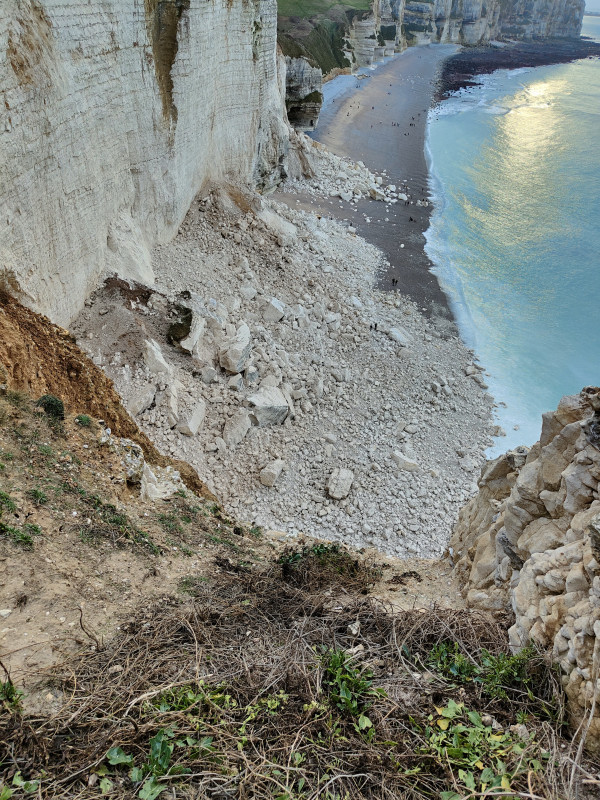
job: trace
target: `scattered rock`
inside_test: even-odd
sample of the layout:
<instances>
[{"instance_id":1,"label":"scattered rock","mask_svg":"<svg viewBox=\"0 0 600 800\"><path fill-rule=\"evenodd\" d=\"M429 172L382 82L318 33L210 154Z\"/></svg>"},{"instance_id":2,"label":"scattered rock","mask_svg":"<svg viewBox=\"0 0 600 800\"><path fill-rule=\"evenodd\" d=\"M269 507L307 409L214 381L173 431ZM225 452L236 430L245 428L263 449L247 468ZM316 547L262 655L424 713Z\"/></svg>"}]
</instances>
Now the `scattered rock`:
<instances>
[{"instance_id":1,"label":"scattered rock","mask_svg":"<svg viewBox=\"0 0 600 800\"><path fill-rule=\"evenodd\" d=\"M259 477L261 484L267 487L272 487L278 479L285 465L284 461L280 459L276 459L264 467L260 472Z\"/></svg>"},{"instance_id":2,"label":"scattered rock","mask_svg":"<svg viewBox=\"0 0 600 800\"><path fill-rule=\"evenodd\" d=\"M189 415L178 424L177 428L179 432L187 436L195 436L198 432L204 420L206 413L206 404L204 400L198 400L194 409Z\"/></svg>"},{"instance_id":3,"label":"scattered rock","mask_svg":"<svg viewBox=\"0 0 600 800\"><path fill-rule=\"evenodd\" d=\"M250 418L253 423L260 427L281 424L287 417L290 411L288 403L282 391L276 387L270 386L261 386L258 392L248 397L248 402L251 408Z\"/></svg>"},{"instance_id":4,"label":"scattered rock","mask_svg":"<svg viewBox=\"0 0 600 800\"><path fill-rule=\"evenodd\" d=\"M351 470L344 468L335 468L330 476L327 487L328 494L334 499L343 499L348 496L354 480L354 474Z\"/></svg>"},{"instance_id":5,"label":"scattered rock","mask_svg":"<svg viewBox=\"0 0 600 800\"><path fill-rule=\"evenodd\" d=\"M251 422L250 417L247 411L242 409L237 411L227 421L224 426L222 438L228 448L235 449L245 437L251 426Z\"/></svg>"},{"instance_id":6,"label":"scattered rock","mask_svg":"<svg viewBox=\"0 0 600 800\"><path fill-rule=\"evenodd\" d=\"M250 355L252 345L250 329L246 323L241 323L237 330L235 335L225 346L220 353L220 365L229 372L234 373L242 372Z\"/></svg>"}]
</instances>

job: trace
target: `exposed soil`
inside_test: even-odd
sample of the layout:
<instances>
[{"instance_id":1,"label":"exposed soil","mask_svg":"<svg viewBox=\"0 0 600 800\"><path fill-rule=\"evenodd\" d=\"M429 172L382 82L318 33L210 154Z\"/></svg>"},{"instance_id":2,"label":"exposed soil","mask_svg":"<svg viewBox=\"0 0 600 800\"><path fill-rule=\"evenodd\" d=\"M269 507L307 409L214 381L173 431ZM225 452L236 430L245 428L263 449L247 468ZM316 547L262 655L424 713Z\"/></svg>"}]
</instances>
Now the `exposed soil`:
<instances>
[{"instance_id":1,"label":"exposed soil","mask_svg":"<svg viewBox=\"0 0 600 800\"><path fill-rule=\"evenodd\" d=\"M0 293L0 362L4 375L0 374L0 382L8 380L13 388L26 391L35 397L48 393L60 397L69 412L74 414L81 412L103 419L115 435L132 439L141 446L149 463L165 466L171 464L178 470L190 490L214 499L200 480L195 470L186 462L171 459L160 453L144 433L140 430L124 408L112 382L75 343L74 337L66 330L52 323L45 317L30 310L5 293Z\"/></svg>"}]
</instances>

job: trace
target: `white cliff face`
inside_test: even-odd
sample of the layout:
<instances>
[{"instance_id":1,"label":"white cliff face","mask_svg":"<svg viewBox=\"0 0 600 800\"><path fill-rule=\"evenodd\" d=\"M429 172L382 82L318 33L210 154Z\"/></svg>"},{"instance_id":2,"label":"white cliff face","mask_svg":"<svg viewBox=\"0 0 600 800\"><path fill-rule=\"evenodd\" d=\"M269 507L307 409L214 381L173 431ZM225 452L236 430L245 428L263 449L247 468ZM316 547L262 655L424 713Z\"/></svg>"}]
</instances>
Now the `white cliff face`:
<instances>
[{"instance_id":1,"label":"white cliff face","mask_svg":"<svg viewBox=\"0 0 600 800\"><path fill-rule=\"evenodd\" d=\"M4 0L0 5L0 81L2 100L0 116L0 285L55 321L67 325L106 269L151 283L150 248L174 235L198 190L208 181L234 180L268 186L278 181L289 142L280 83L276 69L276 0L107 0L90 4L68 0Z\"/></svg>"},{"instance_id":2,"label":"white cliff face","mask_svg":"<svg viewBox=\"0 0 600 800\"><path fill-rule=\"evenodd\" d=\"M354 17L349 33L349 41L357 66L372 64L394 49L402 50L407 46L434 43L452 43L475 45L502 37L525 39L555 37L579 37L585 0L513 0L507 3L500 0L374 0L372 13Z\"/></svg>"},{"instance_id":3,"label":"white cliff face","mask_svg":"<svg viewBox=\"0 0 600 800\"><path fill-rule=\"evenodd\" d=\"M509 634L514 649L524 647L530 639L547 650L561 667L572 719L576 727L584 718L594 697L600 699L600 390L586 389L578 396L562 398L556 412L544 414L541 440L529 451L519 447L485 466L479 482L480 491L461 512L451 543L468 604L485 609L510 608L515 617ZM600 752L600 717L597 704L595 713L589 722L587 747Z\"/></svg>"}]
</instances>

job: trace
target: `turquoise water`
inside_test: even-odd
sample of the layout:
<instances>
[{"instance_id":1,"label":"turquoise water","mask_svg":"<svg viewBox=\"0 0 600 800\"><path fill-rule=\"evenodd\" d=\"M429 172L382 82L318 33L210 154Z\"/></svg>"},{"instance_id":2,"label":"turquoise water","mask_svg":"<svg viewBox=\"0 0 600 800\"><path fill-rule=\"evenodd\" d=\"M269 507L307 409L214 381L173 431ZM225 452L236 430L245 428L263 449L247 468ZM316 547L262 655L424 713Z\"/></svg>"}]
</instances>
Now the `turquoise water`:
<instances>
[{"instance_id":1,"label":"turquoise water","mask_svg":"<svg viewBox=\"0 0 600 800\"><path fill-rule=\"evenodd\" d=\"M531 444L539 438L542 412L555 408L561 395L578 392L583 386L600 383L600 59L584 59L570 64L499 72L481 78L482 86L459 92L430 113L426 146L430 169L430 185L435 207L427 237L427 250L443 288L447 292L464 338L490 374L485 380L499 405L498 420L508 435L498 439L490 455L520 444ZM583 34L600 40L600 18L585 17Z\"/></svg>"}]
</instances>

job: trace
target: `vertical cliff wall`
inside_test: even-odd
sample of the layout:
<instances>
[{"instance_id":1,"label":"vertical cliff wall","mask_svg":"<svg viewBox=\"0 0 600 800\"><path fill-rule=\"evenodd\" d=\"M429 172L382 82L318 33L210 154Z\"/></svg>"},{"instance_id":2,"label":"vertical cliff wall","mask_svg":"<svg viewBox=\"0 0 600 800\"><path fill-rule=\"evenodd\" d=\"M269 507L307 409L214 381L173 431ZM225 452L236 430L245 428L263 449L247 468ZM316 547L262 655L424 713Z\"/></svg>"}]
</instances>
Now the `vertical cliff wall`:
<instances>
[{"instance_id":1,"label":"vertical cliff wall","mask_svg":"<svg viewBox=\"0 0 600 800\"><path fill-rule=\"evenodd\" d=\"M357 66L371 64L392 50L402 50L407 46L434 43L457 43L467 45L476 45L498 38L512 38L523 39L555 37L560 38L574 38L580 35L585 0L373 0L372 12L353 16L350 24L348 38Z\"/></svg>"},{"instance_id":2,"label":"vertical cliff wall","mask_svg":"<svg viewBox=\"0 0 600 800\"><path fill-rule=\"evenodd\" d=\"M177 229L196 193L207 180L235 179L267 186L277 181L283 167L288 134L277 72L275 0L104 0L90 3L73 0L1 0L0 19L0 286L59 323L68 324L105 268L146 281L152 281L149 252L155 242L168 240Z\"/></svg>"}]
</instances>

